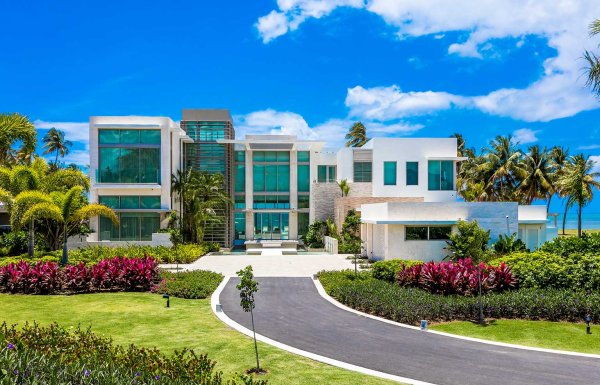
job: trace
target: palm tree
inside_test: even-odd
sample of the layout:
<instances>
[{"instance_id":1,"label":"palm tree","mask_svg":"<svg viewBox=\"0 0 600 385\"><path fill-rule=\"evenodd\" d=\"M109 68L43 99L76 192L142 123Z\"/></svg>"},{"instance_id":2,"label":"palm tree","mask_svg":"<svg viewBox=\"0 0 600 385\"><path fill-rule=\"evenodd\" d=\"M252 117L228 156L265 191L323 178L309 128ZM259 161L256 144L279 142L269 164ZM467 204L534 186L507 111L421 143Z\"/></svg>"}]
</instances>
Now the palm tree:
<instances>
[{"instance_id":1,"label":"palm tree","mask_svg":"<svg viewBox=\"0 0 600 385\"><path fill-rule=\"evenodd\" d=\"M190 185L193 178L193 170L190 168L184 171L178 169L176 173L171 175L171 190L177 194L177 199L179 203L179 218L180 231L185 232L183 228L187 218L184 218L185 212L184 207L188 197L189 193Z\"/></svg>"},{"instance_id":2,"label":"palm tree","mask_svg":"<svg viewBox=\"0 0 600 385\"><path fill-rule=\"evenodd\" d=\"M341 197L348 196L348 195L350 191L350 187L346 179L343 179L338 182L337 183L341 191Z\"/></svg>"},{"instance_id":3,"label":"palm tree","mask_svg":"<svg viewBox=\"0 0 600 385\"><path fill-rule=\"evenodd\" d=\"M595 179L600 178L600 173L593 171L595 163L586 156L579 154L570 158L564 170L564 173L558 182L561 190L567 199L567 206L578 205L578 237L581 237L582 214L582 210L593 198L593 188L600 188L600 183Z\"/></svg>"},{"instance_id":4,"label":"palm tree","mask_svg":"<svg viewBox=\"0 0 600 385\"><path fill-rule=\"evenodd\" d=\"M361 147L367 143L369 139L366 133L366 128L362 122L355 122L352 126L348 132L345 137L347 140L346 147Z\"/></svg>"},{"instance_id":5,"label":"palm tree","mask_svg":"<svg viewBox=\"0 0 600 385\"><path fill-rule=\"evenodd\" d=\"M590 87L594 93L600 96L600 59L597 55L592 52L586 50L584 53L584 58L588 65L586 69L587 75L586 85ZM600 19L596 19L591 23L589 28L591 36L600 35Z\"/></svg>"},{"instance_id":6,"label":"palm tree","mask_svg":"<svg viewBox=\"0 0 600 385\"><path fill-rule=\"evenodd\" d=\"M37 144L37 132L34 126L26 116L16 113L0 113L0 165L10 165L19 162L27 164L31 161ZM17 144L21 144L18 150L12 147Z\"/></svg>"},{"instance_id":7,"label":"palm tree","mask_svg":"<svg viewBox=\"0 0 600 385\"><path fill-rule=\"evenodd\" d=\"M68 249L67 242L68 236L78 232L78 230L83 223L93 217L102 216L112 219L113 223L118 224L118 218L113 210L104 205L98 204L87 204L83 192L83 187L79 186L74 186L65 193L55 192L49 197L45 195L45 199L39 200L28 208L19 220L19 225L30 223L40 219L47 219L60 223L62 228L62 255L61 264L66 265L68 262Z\"/></svg>"},{"instance_id":8,"label":"palm tree","mask_svg":"<svg viewBox=\"0 0 600 385\"><path fill-rule=\"evenodd\" d=\"M191 220L191 228L192 238L199 242L203 241L207 225L223 224L223 217L226 210L232 203L231 199L224 188L224 179L223 174L192 171L191 176L189 189L190 207L189 216Z\"/></svg>"},{"instance_id":9,"label":"palm tree","mask_svg":"<svg viewBox=\"0 0 600 385\"><path fill-rule=\"evenodd\" d=\"M552 173L552 164L546 148L541 149L539 145L535 145L528 148L529 152L524 157L522 166L525 172L525 176L519 186L519 190L524 203L531 205L535 199L545 199L555 191Z\"/></svg>"},{"instance_id":10,"label":"palm tree","mask_svg":"<svg viewBox=\"0 0 600 385\"><path fill-rule=\"evenodd\" d=\"M552 194L548 194L547 201L547 212L549 212L550 205L554 194L558 194L559 198L564 198L564 195L561 190L558 182L561 178L564 172L565 167L569 158L569 149L560 146L556 146L551 149L549 154L552 171L551 175L554 187L554 193ZM565 201L565 208L562 223L562 233L565 234L566 218L569 206Z\"/></svg>"},{"instance_id":11,"label":"palm tree","mask_svg":"<svg viewBox=\"0 0 600 385\"><path fill-rule=\"evenodd\" d=\"M57 164L59 154L62 158L69 153L69 149L72 145L71 141L65 140L65 136L64 132L53 127L48 132L43 139L45 151L43 153L44 155L52 153L55 153L55 159L54 163Z\"/></svg>"},{"instance_id":12,"label":"palm tree","mask_svg":"<svg viewBox=\"0 0 600 385\"><path fill-rule=\"evenodd\" d=\"M518 149L513 141L512 136L498 136L490 143L490 147L484 149L483 162L478 167L479 177L486 181L485 192L487 200L498 201L509 201L520 200L518 194L517 188L520 180L524 177L524 171L522 167L522 154Z\"/></svg>"}]
</instances>

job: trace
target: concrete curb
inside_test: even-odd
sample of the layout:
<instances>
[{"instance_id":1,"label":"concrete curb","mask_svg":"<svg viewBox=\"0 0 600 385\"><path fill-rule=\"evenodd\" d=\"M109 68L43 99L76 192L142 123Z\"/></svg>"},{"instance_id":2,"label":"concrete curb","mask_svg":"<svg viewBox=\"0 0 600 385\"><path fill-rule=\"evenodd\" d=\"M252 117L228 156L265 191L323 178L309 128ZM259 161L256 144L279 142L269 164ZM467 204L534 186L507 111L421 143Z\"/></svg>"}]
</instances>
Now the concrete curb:
<instances>
[{"instance_id":1,"label":"concrete curb","mask_svg":"<svg viewBox=\"0 0 600 385\"><path fill-rule=\"evenodd\" d=\"M594 354L576 352L532 347L514 344L498 342L463 336L432 330L427 330L423 333L430 333L452 338L485 344L531 351L573 356L600 359L600 355ZM318 279L312 279L319 293L323 298L337 307L346 311L362 316L397 326L420 331L422 330L418 327L393 321L380 317L358 311L347 306L339 302L327 294L324 288Z\"/></svg>"},{"instance_id":2,"label":"concrete curb","mask_svg":"<svg viewBox=\"0 0 600 385\"><path fill-rule=\"evenodd\" d=\"M279 342L257 333L256 336L257 340L294 354L295 354L320 362L348 370L385 379L412 385L435 385L435 384L398 376L358 366L340 361L299 349L293 347ZM215 315L223 322L235 330L251 338L253 335L252 331L234 321L225 314L221 309L216 309L220 302L220 295L231 277L229 276L224 278L221 283L214 292L211 297L211 307Z\"/></svg>"}]
</instances>

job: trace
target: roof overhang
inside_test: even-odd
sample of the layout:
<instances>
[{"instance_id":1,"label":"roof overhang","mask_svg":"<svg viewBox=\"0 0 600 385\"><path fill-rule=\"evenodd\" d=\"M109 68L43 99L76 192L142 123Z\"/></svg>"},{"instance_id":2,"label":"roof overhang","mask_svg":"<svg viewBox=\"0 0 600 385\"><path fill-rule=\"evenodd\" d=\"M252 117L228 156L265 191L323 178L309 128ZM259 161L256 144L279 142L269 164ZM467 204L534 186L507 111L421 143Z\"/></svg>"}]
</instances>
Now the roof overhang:
<instances>
[{"instance_id":1,"label":"roof overhang","mask_svg":"<svg viewBox=\"0 0 600 385\"><path fill-rule=\"evenodd\" d=\"M372 224L383 224L383 225L387 224L410 225L418 226L433 225L453 225L459 222L456 220L375 220L363 219L361 223Z\"/></svg>"},{"instance_id":2,"label":"roof overhang","mask_svg":"<svg viewBox=\"0 0 600 385\"><path fill-rule=\"evenodd\" d=\"M463 161L468 160L468 157L460 157L456 156L458 157L427 157L428 160L440 160L457 161Z\"/></svg>"},{"instance_id":3,"label":"roof overhang","mask_svg":"<svg viewBox=\"0 0 600 385\"><path fill-rule=\"evenodd\" d=\"M309 145L310 149L319 150L324 147L325 143L324 141L298 140L263 140L259 139L253 140L221 139L216 141L217 143L230 144L239 144L244 146L248 150L297 150L298 145Z\"/></svg>"},{"instance_id":4,"label":"roof overhang","mask_svg":"<svg viewBox=\"0 0 600 385\"><path fill-rule=\"evenodd\" d=\"M518 223L521 224L543 224L547 223L547 220L537 220L534 219L530 220L518 220Z\"/></svg>"}]
</instances>

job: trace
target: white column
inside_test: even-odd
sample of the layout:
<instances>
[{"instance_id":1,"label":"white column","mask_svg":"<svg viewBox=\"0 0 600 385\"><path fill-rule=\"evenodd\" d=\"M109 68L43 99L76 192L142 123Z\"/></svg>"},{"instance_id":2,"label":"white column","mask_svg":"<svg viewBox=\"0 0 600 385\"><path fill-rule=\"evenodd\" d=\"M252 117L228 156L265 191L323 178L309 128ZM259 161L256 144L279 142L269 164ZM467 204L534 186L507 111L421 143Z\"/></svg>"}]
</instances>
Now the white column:
<instances>
[{"instance_id":1,"label":"white column","mask_svg":"<svg viewBox=\"0 0 600 385\"><path fill-rule=\"evenodd\" d=\"M383 257L385 261L386 260L389 258L389 226L388 224L385 224L383 228L384 234L384 253Z\"/></svg>"},{"instance_id":2,"label":"white column","mask_svg":"<svg viewBox=\"0 0 600 385\"><path fill-rule=\"evenodd\" d=\"M297 154L297 150L293 149L290 153L290 187L289 191L290 195L290 206L292 210L289 215L289 239L295 240L298 239L298 216L296 211L298 208L298 192L297 173L298 169Z\"/></svg>"},{"instance_id":3,"label":"white column","mask_svg":"<svg viewBox=\"0 0 600 385\"><path fill-rule=\"evenodd\" d=\"M246 218L246 240L254 240L254 217L252 207L253 209L253 157L252 150L246 149L245 154L245 196Z\"/></svg>"}]
</instances>

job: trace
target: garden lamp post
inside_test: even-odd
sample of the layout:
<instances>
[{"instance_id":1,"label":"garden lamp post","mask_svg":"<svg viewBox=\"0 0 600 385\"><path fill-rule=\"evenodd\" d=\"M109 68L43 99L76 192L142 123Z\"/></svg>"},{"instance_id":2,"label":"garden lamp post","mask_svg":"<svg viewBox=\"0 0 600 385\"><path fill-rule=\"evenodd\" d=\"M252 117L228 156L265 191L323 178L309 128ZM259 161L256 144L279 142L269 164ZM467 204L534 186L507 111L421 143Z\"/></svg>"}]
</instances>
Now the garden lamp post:
<instances>
[{"instance_id":1,"label":"garden lamp post","mask_svg":"<svg viewBox=\"0 0 600 385\"><path fill-rule=\"evenodd\" d=\"M592 320L592 318L590 314L588 314L587 316L586 314L584 321L585 319L586 327L586 334L592 334L591 332L591 328L590 324Z\"/></svg>"},{"instance_id":2,"label":"garden lamp post","mask_svg":"<svg viewBox=\"0 0 600 385\"><path fill-rule=\"evenodd\" d=\"M169 308L170 306L170 298L169 294L165 294L164 293L163 298L167 300L166 303L166 307Z\"/></svg>"}]
</instances>

